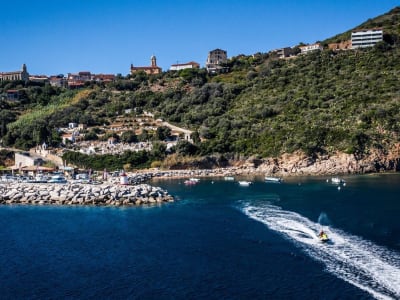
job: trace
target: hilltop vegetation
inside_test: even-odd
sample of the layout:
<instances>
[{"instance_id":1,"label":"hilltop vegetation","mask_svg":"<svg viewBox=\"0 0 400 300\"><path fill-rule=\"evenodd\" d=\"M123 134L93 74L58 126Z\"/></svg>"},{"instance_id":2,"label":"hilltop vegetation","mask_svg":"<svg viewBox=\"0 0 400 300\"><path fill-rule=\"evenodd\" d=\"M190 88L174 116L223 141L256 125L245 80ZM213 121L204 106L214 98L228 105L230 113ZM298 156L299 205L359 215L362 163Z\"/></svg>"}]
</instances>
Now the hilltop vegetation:
<instances>
[{"instance_id":1,"label":"hilltop vegetation","mask_svg":"<svg viewBox=\"0 0 400 300\"><path fill-rule=\"evenodd\" d=\"M387 14L367 22L359 27L383 27L386 34L384 41L371 48L338 52L324 50L281 61L271 53L261 53L250 56L240 56L230 59L227 64L231 72L212 76L208 75L204 69L164 73L155 77L141 73L120 79L106 86L93 83L79 91L60 90L49 87L28 87L22 104L17 108L3 103L0 126L3 143L23 148L28 148L44 141L55 146L61 141L55 128L65 126L69 122L84 123L90 126L108 123L127 109L132 109L132 114L139 114L144 111L149 111L168 121L195 131L195 144L191 146L181 145L178 155L207 156L219 153L231 158L255 156L272 157L300 150L310 156L340 152L352 153L357 157L367 156L373 148L385 153L400 141L400 95L399 91L400 81L400 8L396 8ZM159 160L165 156L158 154L132 158L132 164L145 165L155 159ZM347 39L350 31L324 42ZM123 165L122 159L113 165ZM86 160L80 156L79 160Z\"/></svg>"},{"instance_id":2,"label":"hilltop vegetation","mask_svg":"<svg viewBox=\"0 0 400 300\"><path fill-rule=\"evenodd\" d=\"M325 44L345 41L351 39L351 32L354 30L359 30L375 28L382 28L384 32L384 40L394 43L399 43L400 31L400 7L396 7L385 14L373 19L370 19L353 29L337 35L322 42Z\"/></svg>"}]
</instances>

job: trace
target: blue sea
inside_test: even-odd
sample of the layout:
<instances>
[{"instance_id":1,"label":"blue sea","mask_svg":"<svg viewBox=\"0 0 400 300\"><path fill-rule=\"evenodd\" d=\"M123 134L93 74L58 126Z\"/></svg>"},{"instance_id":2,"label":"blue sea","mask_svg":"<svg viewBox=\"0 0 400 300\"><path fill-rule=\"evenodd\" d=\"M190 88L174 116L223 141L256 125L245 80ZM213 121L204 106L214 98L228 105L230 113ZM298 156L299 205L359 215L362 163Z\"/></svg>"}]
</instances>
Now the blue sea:
<instances>
[{"instance_id":1,"label":"blue sea","mask_svg":"<svg viewBox=\"0 0 400 300\"><path fill-rule=\"evenodd\" d=\"M162 180L152 183L167 189L178 201L160 206L122 208L100 207L13 206L0 206L0 299L375 299L400 299L400 174L345 176L346 184L340 186L330 183L325 177L293 178L280 183L266 183L260 178L251 178L254 184L243 188L236 182L215 178L203 179L196 185L186 187L181 180ZM330 239L327 243L321 243L315 235L322 229L326 231Z\"/></svg>"}]
</instances>

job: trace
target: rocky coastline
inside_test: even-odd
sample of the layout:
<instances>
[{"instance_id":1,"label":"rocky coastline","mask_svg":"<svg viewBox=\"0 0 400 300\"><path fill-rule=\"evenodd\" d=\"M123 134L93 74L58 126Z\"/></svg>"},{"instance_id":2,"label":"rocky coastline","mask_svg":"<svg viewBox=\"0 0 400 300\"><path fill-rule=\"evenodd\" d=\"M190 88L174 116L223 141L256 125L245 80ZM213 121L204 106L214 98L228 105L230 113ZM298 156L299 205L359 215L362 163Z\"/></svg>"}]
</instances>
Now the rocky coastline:
<instances>
[{"instance_id":1,"label":"rocky coastline","mask_svg":"<svg viewBox=\"0 0 400 300\"><path fill-rule=\"evenodd\" d=\"M299 152L291 154L286 154L274 159L267 159L255 164L259 171L269 175L282 176L298 176L310 175L320 176L335 175L360 174L390 172L395 172L400 171L400 159L399 148L395 151L389 151L389 153L381 153L378 151L372 151L368 156L358 157L354 154L338 153L331 155L320 155L315 157L311 157Z\"/></svg>"},{"instance_id":2,"label":"rocky coastline","mask_svg":"<svg viewBox=\"0 0 400 300\"><path fill-rule=\"evenodd\" d=\"M36 205L59 205L82 206L86 205L97 206L128 206L151 205L174 201L174 197L168 194L168 192L158 187L151 186L147 184L128 185L126 186L121 185L103 184L98 185L74 183L60 184L13 183L0 183L0 204L6 204L11 205L15 204Z\"/></svg>"},{"instance_id":3,"label":"rocky coastline","mask_svg":"<svg viewBox=\"0 0 400 300\"><path fill-rule=\"evenodd\" d=\"M396 172L400 171L400 151L384 154L377 152L373 152L368 156L357 158L354 154L338 153L331 155L322 155L315 157L311 157L299 152L291 154L285 154L276 158L259 159L254 157L246 160L238 161L230 161L227 167L211 168L201 168L201 167L176 170L144 170L140 173L146 174L147 178L176 178L199 177L246 176L260 175L285 177L302 176L328 176L375 173L390 172Z\"/></svg>"}]
</instances>

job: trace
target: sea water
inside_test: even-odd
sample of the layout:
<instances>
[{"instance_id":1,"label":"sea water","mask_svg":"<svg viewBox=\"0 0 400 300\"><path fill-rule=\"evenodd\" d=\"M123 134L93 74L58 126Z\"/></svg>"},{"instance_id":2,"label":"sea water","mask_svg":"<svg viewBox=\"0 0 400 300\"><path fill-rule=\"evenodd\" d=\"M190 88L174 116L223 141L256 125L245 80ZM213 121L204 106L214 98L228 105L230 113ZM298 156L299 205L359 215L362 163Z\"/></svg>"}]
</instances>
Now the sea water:
<instances>
[{"instance_id":1,"label":"sea water","mask_svg":"<svg viewBox=\"0 0 400 300\"><path fill-rule=\"evenodd\" d=\"M96 299L334 299L400 299L400 293L400 183L400 174L346 177L346 185L340 186L327 182L327 178L293 178L281 183L266 183L260 178L250 178L254 183L247 187L239 186L237 181L225 181L221 179L202 179L197 185L187 186L180 179L154 182L178 198L176 202L159 206L123 208L97 207L0 206L0 299ZM330 239L327 243L320 242L316 235L322 229L327 232Z\"/></svg>"}]
</instances>

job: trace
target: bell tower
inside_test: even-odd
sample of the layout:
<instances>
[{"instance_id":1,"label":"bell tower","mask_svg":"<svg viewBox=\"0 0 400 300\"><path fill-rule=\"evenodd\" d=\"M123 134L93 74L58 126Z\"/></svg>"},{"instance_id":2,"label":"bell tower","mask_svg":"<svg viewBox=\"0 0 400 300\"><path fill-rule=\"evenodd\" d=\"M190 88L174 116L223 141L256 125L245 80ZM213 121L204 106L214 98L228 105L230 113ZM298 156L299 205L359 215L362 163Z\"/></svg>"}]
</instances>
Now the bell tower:
<instances>
[{"instance_id":1,"label":"bell tower","mask_svg":"<svg viewBox=\"0 0 400 300\"><path fill-rule=\"evenodd\" d=\"M29 73L27 72L27 68L25 62L22 66L22 69L20 73L20 80L22 80L26 82L29 81Z\"/></svg>"},{"instance_id":2,"label":"bell tower","mask_svg":"<svg viewBox=\"0 0 400 300\"><path fill-rule=\"evenodd\" d=\"M157 67L156 59L155 55L152 55L151 58L151 66L153 67Z\"/></svg>"}]
</instances>

